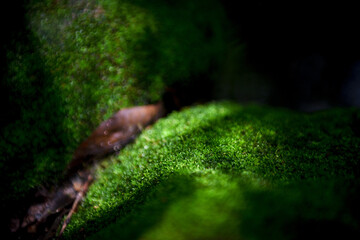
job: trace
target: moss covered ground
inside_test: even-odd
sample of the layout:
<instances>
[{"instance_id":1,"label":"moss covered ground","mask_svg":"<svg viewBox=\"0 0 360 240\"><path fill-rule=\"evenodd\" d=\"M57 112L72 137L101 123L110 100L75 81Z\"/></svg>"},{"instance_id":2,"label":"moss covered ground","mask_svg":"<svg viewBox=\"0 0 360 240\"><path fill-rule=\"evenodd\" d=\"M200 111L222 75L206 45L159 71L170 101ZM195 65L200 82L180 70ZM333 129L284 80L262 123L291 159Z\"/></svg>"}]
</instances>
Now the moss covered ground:
<instances>
[{"instance_id":1,"label":"moss covered ground","mask_svg":"<svg viewBox=\"0 0 360 240\"><path fill-rule=\"evenodd\" d=\"M79 210L73 217L65 233L66 239L277 239L304 239L310 235L321 238L337 235L346 238L353 234L359 234L360 221L359 214L359 154L360 140L356 121L359 111L354 109L334 109L311 114L305 114L283 109L251 105L243 106L228 102L222 102L192 107L179 112L175 112L145 131L135 142L124 149L120 154L105 161L98 168L96 178Z\"/></svg>"}]
</instances>

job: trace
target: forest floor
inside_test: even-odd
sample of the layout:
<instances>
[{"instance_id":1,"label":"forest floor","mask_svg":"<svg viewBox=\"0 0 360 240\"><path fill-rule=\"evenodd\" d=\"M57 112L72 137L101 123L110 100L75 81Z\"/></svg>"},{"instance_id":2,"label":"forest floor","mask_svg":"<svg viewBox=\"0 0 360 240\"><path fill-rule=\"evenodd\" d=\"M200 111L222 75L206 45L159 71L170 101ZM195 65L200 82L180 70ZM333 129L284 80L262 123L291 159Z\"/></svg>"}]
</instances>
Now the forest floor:
<instances>
[{"instance_id":1,"label":"forest floor","mask_svg":"<svg viewBox=\"0 0 360 240\"><path fill-rule=\"evenodd\" d=\"M360 209L358 205L360 198L360 123L358 110L338 108L309 114L284 109L253 105L244 106L229 102L214 102L205 105L193 106L171 114L143 132L134 143L126 146L119 154L109 157L97 165L91 172L94 181L66 229L62 238L69 239L271 239L304 239L310 235L321 238L334 235L345 239L353 235L360 236ZM86 185L87 173L80 178L80 186ZM64 218L65 214L58 214L57 227Z\"/></svg>"},{"instance_id":2,"label":"forest floor","mask_svg":"<svg viewBox=\"0 0 360 240\"><path fill-rule=\"evenodd\" d=\"M143 132L134 144L128 146L119 154L104 161L96 171L94 184L90 188L78 211L73 217L64 234L67 239L168 239L303 239L310 235L321 238L334 235L346 238L355 235L360 236L360 209L358 205L360 198L360 162L359 111L354 109L335 109L308 114L283 109L251 105L245 106L227 102L221 102L187 108L160 120L151 128Z\"/></svg>"}]
</instances>

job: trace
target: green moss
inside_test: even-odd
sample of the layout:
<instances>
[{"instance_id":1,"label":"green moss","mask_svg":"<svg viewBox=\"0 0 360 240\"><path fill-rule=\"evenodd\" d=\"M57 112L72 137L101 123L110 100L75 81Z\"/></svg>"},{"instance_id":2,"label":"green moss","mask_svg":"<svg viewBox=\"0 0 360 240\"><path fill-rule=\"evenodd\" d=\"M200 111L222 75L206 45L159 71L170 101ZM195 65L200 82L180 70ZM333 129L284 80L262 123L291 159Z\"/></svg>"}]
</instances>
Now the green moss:
<instances>
[{"instance_id":1,"label":"green moss","mask_svg":"<svg viewBox=\"0 0 360 240\"><path fill-rule=\"evenodd\" d=\"M194 75L207 72L211 65L220 61L225 45L224 27L226 23L222 8L217 1L172 1L172 5L164 1L130 1L104 0L52 1L24 0L26 14L23 28L6 48L7 58L5 81L0 85L6 88L3 92L7 92L11 118L6 120L7 126L1 126L0 153L0 172L2 187L0 191L0 201L4 207L14 200L19 199L41 184L57 180L62 174L74 151L81 141L86 138L97 125L120 109L125 107L156 102L160 99L165 86L189 78ZM8 202L3 204L3 197Z\"/></svg>"},{"instance_id":2,"label":"green moss","mask_svg":"<svg viewBox=\"0 0 360 240\"><path fill-rule=\"evenodd\" d=\"M134 145L129 146L117 156L104 163L105 169L98 169L97 177L79 211L73 218L66 233L68 239L80 238L99 231L92 239L104 238L139 239L238 239L243 237L254 239L292 239L299 234L309 234L313 225L326 228L334 224L340 227L327 232L337 234L336 230L351 229L347 232L354 231L360 222L355 212L357 208L353 199L357 199L360 139L355 136L350 126L354 109L337 109L311 114L303 114L282 109L253 106L241 106L229 103L214 103L208 105L194 107L172 114L168 118L160 120L154 127L143 133Z\"/></svg>"}]
</instances>

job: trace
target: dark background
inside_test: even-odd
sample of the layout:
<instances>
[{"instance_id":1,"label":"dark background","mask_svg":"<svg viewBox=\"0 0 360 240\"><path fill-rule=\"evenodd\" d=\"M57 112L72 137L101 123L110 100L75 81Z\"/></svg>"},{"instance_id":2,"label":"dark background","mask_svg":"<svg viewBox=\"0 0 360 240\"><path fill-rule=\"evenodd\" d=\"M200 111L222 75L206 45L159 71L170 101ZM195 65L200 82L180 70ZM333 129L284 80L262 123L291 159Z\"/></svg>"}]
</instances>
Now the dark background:
<instances>
[{"instance_id":1,"label":"dark background","mask_svg":"<svg viewBox=\"0 0 360 240\"><path fill-rule=\"evenodd\" d=\"M28 42L26 38L27 34L25 14L25 8L24 4L25 0L16 0L5 3L2 7L2 14L0 14L0 23L2 34L0 38L0 96L0 106L2 110L0 114L0 126L5 125L15 119L19 113L17 108L13 104L10 100L9 93L10 92L8 88L5 84L5 79L7 71L8 64L6 60L6 55L8 50L16 48L18 44L19 45Z\"/></svg>"},{"instance_id":2,"label":"dark background","mask_svg":"<svg viewBox=\"0 0 360 240\"><path fill-rule=\"evenodd\" d=\"M236 30L236 37L247 44L247 63L257 71L268 77L272 89L267 102L272 104L307 110L324 107L344 105L353 105L360 106L359 95L359 65L360 53L359 42L360 38L356 31L359 22L355 4L344 1L339 2L307 1L238 1L222 0L228 16Z\"/></svg>"},{"instance_id":3,"label":"dark background","mask_svg":"<svg viewBox=\"0 0 360 240\"><path fill-rule=\"evenodd\" d=\"M245 44L245 64L254 72L261 75L260 80L250 84L238 74L231 73L234 79L231 93L226 90L227 80L220 79L218 83L210 82L203 76L194 76L193 86L187 86L185 92L192 101L197 98L192 93L202 95L195 89L202 88L208 93L198 97L207 99L220 98L228 98L246 102L252 101L310 111L335 106L360 106L360 93L359 67L360 53L358 27L359 22L355 4L344 1L334 3L319 1L241 1L221 0L232 26L231 34L235 45ZM16 42L25 42L27 33L24 5L27 0L17 0L6 3L1 19L2 32L1 43L1 80L6 72L6 50L15 47ZM7 90L1 81L0 96L1 108L6 110L1 113L1 121L2 125L9 121L16 114L16 108L11 106ZM214 86L221 85L222 93L215 93ZM245 97L246 91L253 93ZM267 87L262 90L262 85ZM207 83L205 88L203 81Z\"/></svg>"}]
</instances>

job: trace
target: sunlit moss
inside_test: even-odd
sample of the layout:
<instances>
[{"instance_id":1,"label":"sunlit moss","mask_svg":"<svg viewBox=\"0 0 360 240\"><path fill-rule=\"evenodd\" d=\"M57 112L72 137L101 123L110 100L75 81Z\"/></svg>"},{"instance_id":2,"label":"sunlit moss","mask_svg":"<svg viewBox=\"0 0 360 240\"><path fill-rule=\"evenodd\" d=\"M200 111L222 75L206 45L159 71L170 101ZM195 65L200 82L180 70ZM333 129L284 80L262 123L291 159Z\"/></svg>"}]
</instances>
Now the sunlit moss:
<instances>
[{"instance_id":1,"label":"sunlit moss","mask_svg":"<svg viewBox=\"0 0 360 240\"><path fill-rule=\"evenodd\" d=\"M354 110L337 109L310 115L275 108L252 106L241 106L230 103L215 103L202 106L193 107L180 112L171 114L168 118L163 119L141 135L134 145L129 146L116 157L111 158L106 169L99 169L96 182L92 186L82 207L69 225L67 238L82 238L84 234L101 231L91 239L103 238L142 239L239 239L247 237L254 239L291 239L305 227L304 234L309 230L306 224L314 221L325 225L335 223L353 230L359 223L358 217L350 212L357 206L347 203L359 187L357 182L352 182L357 175L359 151L360 139L356 137L349 126ZM340 143L336 140L340 138L349 140ZM77 233L80 228L84 229L82 233Z\"/></svg>"}]
</instances>

